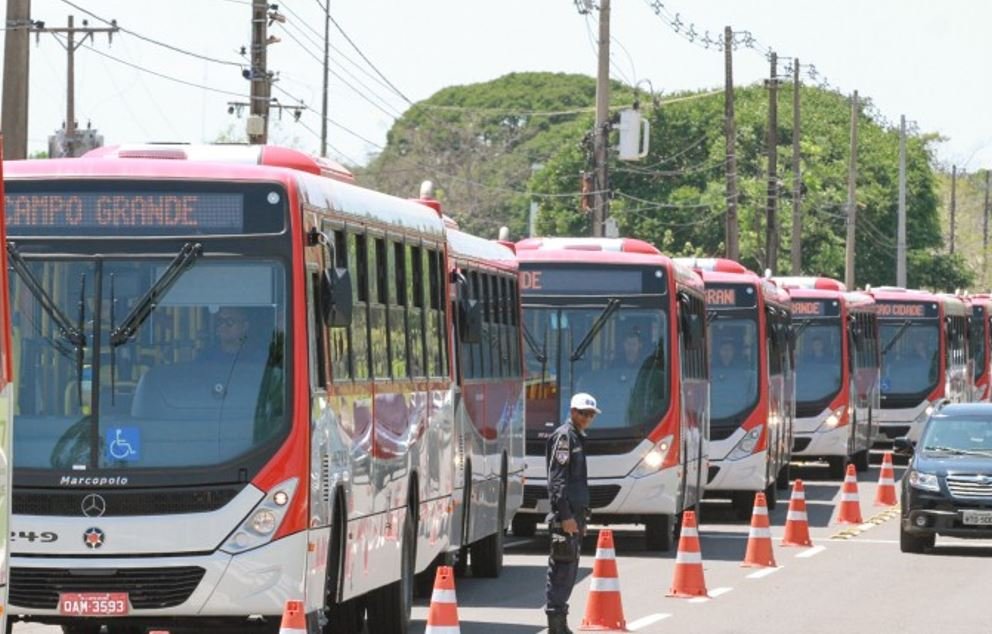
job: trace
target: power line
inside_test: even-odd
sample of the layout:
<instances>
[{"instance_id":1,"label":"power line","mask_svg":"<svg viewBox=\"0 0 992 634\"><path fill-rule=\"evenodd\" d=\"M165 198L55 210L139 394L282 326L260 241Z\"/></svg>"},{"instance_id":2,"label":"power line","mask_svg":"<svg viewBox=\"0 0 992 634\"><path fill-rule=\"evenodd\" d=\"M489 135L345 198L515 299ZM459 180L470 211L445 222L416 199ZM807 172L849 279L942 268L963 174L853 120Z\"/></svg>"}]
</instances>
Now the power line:
<instances>
[{"instance_id":1,"label":"power line","mask_svg":"<svg viewBox=\"0 0 992 634\"><path fill-rule=\"evenodd\" d=\"M371 61L338 23L333 16L328 14L330 21L352 47L372 70L400 97L409 104L415 103L411 100L390 81Z\"/></svg>"},{"instance_id":2,"label":"power line","mask_svg":"<svg viewBox=\"0 0 992 634\"><path fill-rule=\"evenodd\" d=\"M133 36L137 38L150 43L176 52L203 60L219 64L233 66L242 68L246 65L240 62L224 60L208 56L184 49L175 46L146 36L121 26L117 24L116 20L108 20L76 4L70 0L60 0L65 4L99 21L117 28L122 32Z\"/></svg>"}]
</instances>

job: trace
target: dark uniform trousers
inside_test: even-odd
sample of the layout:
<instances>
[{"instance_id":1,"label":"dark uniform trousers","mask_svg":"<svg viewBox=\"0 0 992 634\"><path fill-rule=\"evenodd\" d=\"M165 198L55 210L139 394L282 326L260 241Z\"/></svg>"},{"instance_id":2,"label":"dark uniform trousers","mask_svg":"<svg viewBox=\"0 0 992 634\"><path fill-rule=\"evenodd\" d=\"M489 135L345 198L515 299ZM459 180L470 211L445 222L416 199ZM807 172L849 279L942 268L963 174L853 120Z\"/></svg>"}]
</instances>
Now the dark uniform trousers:
<instances>
[{"instance_id":1,"label":"dark uniform trousers","mask_svg":"<svg viewBox=\"0 0 992 634\"><path fill-rule=\"evenodd\" d=\"M585 435L571 424L567 422L558 428L548 440L547 449L548 483L551 508L548 521L552 534L552 551L549 557L546 584L546 613L568 614L568 602L578 573L582 537L585 533L589 502L586 460L584 448ZM565 536L561 530L561 521L574 518L579 528L579 533ZM565 541L554 541L556 535Z\"/></svg>"}]
</instances>

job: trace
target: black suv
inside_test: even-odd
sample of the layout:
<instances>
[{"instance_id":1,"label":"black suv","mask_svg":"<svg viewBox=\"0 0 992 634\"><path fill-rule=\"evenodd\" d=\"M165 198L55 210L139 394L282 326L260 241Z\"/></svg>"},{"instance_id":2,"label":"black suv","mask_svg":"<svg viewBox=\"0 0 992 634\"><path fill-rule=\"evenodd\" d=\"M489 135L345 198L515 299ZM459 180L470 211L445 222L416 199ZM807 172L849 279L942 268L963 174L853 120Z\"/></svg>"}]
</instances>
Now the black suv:
<instances>
[{"instance_id":1,"label":"black suv","mask_svg":"<svg viewBox=\"0 0 992 634\"><path fill-rule=\"evenodd\" d=\"M936 534L964 538L992 538L992 403L950 404L933 413L927 423L915 448L906 438L895 439L896 453L913 454L902 480L900 547L902 552L918 553L934 546Z\"/></svg>"}]
</instances>

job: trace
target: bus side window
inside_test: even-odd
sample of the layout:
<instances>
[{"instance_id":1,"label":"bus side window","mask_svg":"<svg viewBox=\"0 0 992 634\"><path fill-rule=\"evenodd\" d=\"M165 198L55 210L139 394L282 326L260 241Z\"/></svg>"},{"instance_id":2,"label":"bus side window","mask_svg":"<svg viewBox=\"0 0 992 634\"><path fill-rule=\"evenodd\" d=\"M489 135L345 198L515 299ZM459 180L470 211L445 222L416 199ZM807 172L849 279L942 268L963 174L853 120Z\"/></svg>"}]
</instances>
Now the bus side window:
<instances>
[{"instance_id":1,"label":"bus side window","mask_svg":"<svg viewBox=\"0 0 992 634\"><path fill-rule=\"evenodd\" d=\"M369 246L370 276L370 303L369 312L371 339L372 375L375 379L391 379L391 371L389 361L389 336L387 315L388 292L386 250L385 239L381 237L375 237Z\"/></svg>"},{"instance_id":2,"label":"bus side window","mask_svg":"<svg viewBox=\"0 0 992 634\"><path fill-rule=\"evenodd\" d=\"M329 329L331 354L332 381L337 382L350 381L353 377L351 353L352 327ZM347 238L345 230L333 230L333 239L335 258L334 267L349 269Z\"/></svg>"},{"instance_id":3,"label":"bus side window","mask_svg":"<svg viewBox=\"0 0 992 634\"><path fill-rule=\"evenodd\" d=\"M423 261L420 247L406 245L405 253L407 277L408 335L410 351L411 375L415 377L425 377L427 366L424 349L424 305L423 296L424 292Z\"/></svg>"},{"instance_id":4,"label":"bus side window","mask_svg":"<svg viewBox=\"0 0 992 634\"><path fill-rule=\"evenodd\" d=\"M441 376L445 371L442 360L444 355L445 324L441 321L442 300L441 295L443 287L441 276L442 269L438 251L431 249L425 249L424 254L427 261L428 279L427 332L428 372L431 377Z\"/></svg>"},{"instance_id":5,"label":"bus side window","mask_svg":"<svg viewBox=\"0 0 992 634\"><path fill-rule=\"evenodd\" d=\"M353 371L355 380L366 380L370 378L370 341L368 309L369 300L368 247L366 234L348 235L348 257L349 267L357 272L354 288L354 292L356 300L354 309L351 329L352 333Z\"/></svg>"},{"instance_id":6,"label":"bus side window","mask_svg":"<svg viewBox=\"0 0 992 634\"><path fill-rule=\"evenodd\" d=\"M404 252L404 246L402 242L394 242L389 250L388 257L388 320L390 347L390 362L391 374L393 378L405 378L409 376L409 363L407 342L406 287L406 274Z\"/></svg>"}]
</instances>

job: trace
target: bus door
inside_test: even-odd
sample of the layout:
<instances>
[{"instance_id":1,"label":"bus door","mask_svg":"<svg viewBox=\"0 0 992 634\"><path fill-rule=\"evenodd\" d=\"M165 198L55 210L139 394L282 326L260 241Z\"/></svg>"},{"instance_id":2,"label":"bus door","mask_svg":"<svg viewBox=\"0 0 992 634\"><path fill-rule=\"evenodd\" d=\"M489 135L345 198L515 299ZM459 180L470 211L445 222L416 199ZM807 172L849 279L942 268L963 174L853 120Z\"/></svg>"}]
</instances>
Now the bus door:
<instances>
[{"instance_id":1,"label":"bus door","mask_svg":"<svg viewBox=\"0 0 992 634\"><path fill-rule=\"evenodd\" d=\"M772 424L767 425L768 478L774 478L784 463L784 453L783 449L784 437L783 429L785 424L785 390L779 328L777 310L772 307L765 307L765 341L767 361L766 363L768 379L768 399L767 422Z\"/></svg>"},{"instance_id":2,"label":"bus door","mask_svg":"<svg viewBox=\"0 0 992 634\"><path fill-rule=\"evenodd\" d=\"M680 461L684 468L682 508L688 508L702 498L702 489L706 483L704 472L706 468L705 446L708 433L707 429L709 392L708 372L709 366L706 351L706 315L703 300L680 292L678 297L680 361L680 406L679 411L680 433Z\"/></svg>"}]
</instances>

